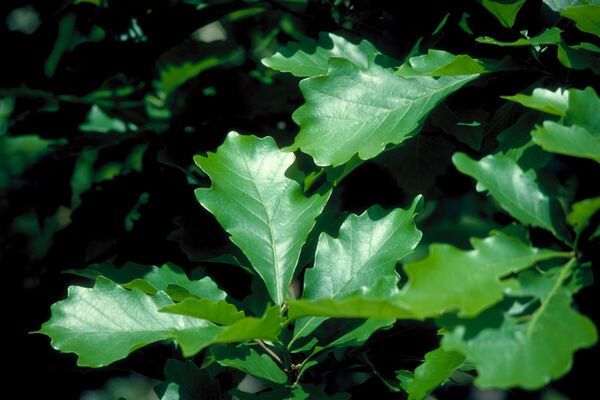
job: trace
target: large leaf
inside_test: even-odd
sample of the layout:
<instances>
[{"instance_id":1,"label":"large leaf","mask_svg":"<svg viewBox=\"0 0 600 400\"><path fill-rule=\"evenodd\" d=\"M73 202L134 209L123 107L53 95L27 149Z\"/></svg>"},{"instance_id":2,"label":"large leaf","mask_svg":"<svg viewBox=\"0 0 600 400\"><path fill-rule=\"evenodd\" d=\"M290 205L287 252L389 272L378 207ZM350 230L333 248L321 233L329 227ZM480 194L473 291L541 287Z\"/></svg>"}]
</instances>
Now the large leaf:
<instances>
[{"instance_id":1,"label":"large leaf","mask_svg":"<svg viewBox=\"0 0 600 400\"><path fill-rule=\"evenodd\" d=\"M472 177L477 180L477 190L487 190L500 205L504 209L515 218L524 224L544 228L554 233L557 237L568 241L568 235L566 231L563 212L555 201L541 189L537 181L537 176L533 170L523 171L516 161L507 156L500 154L489 155L478 161L473 160L463 153L456 153L451 159L459 171Z\"/></svg>"},{"instance_id":2,"label":"large leaf","mask_svg":"<svg viewBox=\"0 0 600 400\"><path fill-rule=\"evenodd\" d=\"M330 193L323 195L316 194L309 198L304 195L299 184L285 175L286 170L291 166L295 158L293 154L280 151L271 137L260 139L254 136L243 136L231 131L216 153L211 153L205 157L196 156L195 160L198 166L209 175L212 181L212 188L196 189L196 195L200 203L214 215L219 222L231 236L231 240L243 251L264 281L273 300L279 304L283 302L302 248L315 222L316 217L321 213Z\"/></svg>"},{"instance_id":3,"label":"large leaf","mask_svg":"<svg viewBox=\"0 0 600 400\"><path fill-rule=\"evenodd\" d=\"M434 244L430 246L428 256L421 260L408 263L404 268L409 279L401 294L402 301L410 306L410 311L415 315L423 318L437 316L446 312L455 311L462 317L472 317L501 300L504 292L511 283L501 278L529 267L540 261L555 257L568 256L568 254L532 247L519 239L508 236L503 233L497 232L484 239L471 239L473 250L466 251L447 244Z\"/></svg>"},{"instance_id":4,"label":"large leaf","mask_svg":"<svg viewBox=\"0 0 600 400\"><path fill-rule=\"evenodd\" d=\"M129 262L118 268L108 264L93 264L84 269L68 271L74 274L92 279L102 276L126 288L137 288L149 294L154 294L158 291L168 292L176 301L191 295L216 301L225 299L226 293L218 287L209 276L198 280L191 280L181 268L173 264L167 263L160 267L143 265Z\"/></svg>"},{"instance_id":5,"label":"large leaf","mask_svg":"<svg viewBox=\"0 0 600 400\"><path fill-rule=\"evenodd\" d=\"M394 75L391 71L374 64L366 70L361 69L345 59L331 59L330 64L331 71L325 76L316 76L301 81L300 88L306 100L305 104L294 112L293 119L300 127L294 146L313 156L317 165L323 166L332 165L337 166L350 161L357 153L359 158L366 160L375 157L389 144L398 144L415 135L422 121L433 108L446 97L479 75L444 76L437 79L430 77L406 78Z\"/></svg>"},{"instance_id":6,"label":"large leaf","mask_svg":"<svg viewBox=\"0 0 600 400\"><path fill-rule=\"evenodd\" d=\"M82 366L100 367L126 357L130 352L154 342L170 339L178 342L185 356L191 356L211 344L241 342L256 339L277 340L281 322L277 308L271 308L262 319L246 318L230 326L220 327L201 319L158 312L160 309L173 303L164 292L159 292L153 297L136 289L129 291L104 278L99 278L94 288L70 286L68 298L53 305L51 319L44 323L38 333L42 333L52 338L52 347L64 352L76 353L79 357L78 364Z\"/></svg>"},{"instance_id":7,"label":"large leaf","mask_svg":"<svg viewBox=\"0 0 600 400\"><path fill-rule=\"evenodd\" d=\"M421 198L419 195L407 210L397 209L390 212L374 205L361 215L351 214L341 226L338 237L334 238L324 233L320 236L316 252L314 266L305 272L303 299L307 300L326 299L337 299L347 297L364 287L374 287L385 278L390 289L382 288L382 290L393 290L397 285L398 279L395 267L397 262L412 252L419 242L422 235L415 225L414 218L421 205ZM323 321L320 317L297 321L295 329L295 338L308 335Z\"/></svg>"},{"instance_id":8,"label":"large leaf","mask_svg":"<svg viewBox=\"0 0 600 400\"><path fill-rule=\"evenodd\" d=\"M307 77L327 74L329 67L329 62L331 58L344 58L358 67L362 69L367 69L370 62L373 62L376 56L380 54L378 50L368 41L362 40L358 44L354 44L341 37L331 33L320 33L318 42L309 39L301 42L291 42L285 47L280 49L272 56L262 59L262 63L268 67L283 72L289 72L298 77Z\"/></svg>"},{"instance_id":9,"label":"large leaf","mask_svg":"<svg viewBox=\"0 0 600 400\"><path fill-rule=\"evenodd\" d=\"M426 354L423 363L415 369L414 374L404 388L408 394L409 400L424 400L431 391L449 379L451 374L464 363L465 357L459 353L438 348ZM400 372L399 377L403 376Z\"/></svg>"},{"instance_id":10,"label":"large leaf","mask_svg":"<svg viewBox=\"0 0 600 400\"><path fill-rule=\"evenodd\" d=\"M245 372L258 378L264 379L281 384L285 383L288 379L286 374L281 370L271 357L265 354L259 354L252 348L246 345L240 345L238 346L217 346L212 349L212 354L214 355L216 362L223 366L235 368Z\"/></svg>"},{"instance_id":11,"label":"large leaf","mask_svg":"<svg viewBox=\"0 0 600 400\"><path fill-rule=\"evenodd\" d=\"M462 352L479 372L475 382L481 388L495 388L522 387L528 389L536 389L565 374L571 367L573 354L576 350L593 345L597 339L597 332L592 322L571 307L572 300L569 291L561 285L566 277L562 272L549 292L541 299L541 304L530 316L513 315L498 308L493 308L474 320L455 321L448 326L441 344L445 350Z\"/></svg>"}]
</instances>

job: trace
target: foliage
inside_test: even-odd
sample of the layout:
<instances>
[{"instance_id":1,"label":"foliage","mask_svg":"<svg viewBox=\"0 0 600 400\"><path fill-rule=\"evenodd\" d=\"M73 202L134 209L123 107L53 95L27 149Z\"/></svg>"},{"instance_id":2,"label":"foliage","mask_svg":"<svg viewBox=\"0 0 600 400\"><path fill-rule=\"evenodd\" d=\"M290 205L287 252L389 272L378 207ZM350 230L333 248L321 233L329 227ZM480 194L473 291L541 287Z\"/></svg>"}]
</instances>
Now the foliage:
<instances>
[{"instance_id":1,"label":"foliage","mask_svg":"<svg viewBox=\"0 0 600 400\"><path fill-rule=\"evenodd\" d=\"M159 399L255 399L386 398L467 397L467 391L496 388L517 399L521 390L547 393L554 388L579 398L585 386L569 386L569 379L592 376L576 358L594 355L597 333L592 302L593 268L600 241L600 100L598 96L600 4L595 1L476 0L469 2L423 2L408 14L403 6L374 2L309 0L227 1L160 0L151 2L71 1L59 6L25 2L7 8L6 34L17 47L46 41L43 53L17 57L0 88L0 262L19 283L16 298L28 299L28 320L18 328L35 334L20 339L30 351L46 354L38 367L70 396L107 377L88 372L77 388L73 363L106 371L132 370L157 380L155 392Z\"/></svg>"}]
</instances>

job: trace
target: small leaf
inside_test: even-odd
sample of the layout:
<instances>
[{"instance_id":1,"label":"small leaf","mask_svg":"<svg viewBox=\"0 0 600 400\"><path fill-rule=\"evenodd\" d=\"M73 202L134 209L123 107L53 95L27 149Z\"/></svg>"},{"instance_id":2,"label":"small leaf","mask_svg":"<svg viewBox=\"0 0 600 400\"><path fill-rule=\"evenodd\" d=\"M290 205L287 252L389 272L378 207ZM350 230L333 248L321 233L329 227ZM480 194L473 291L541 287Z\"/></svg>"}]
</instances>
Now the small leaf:
<instances>
[{"instance_id":1,"label":"small leaf","mask_svg":"<svg viewBox=\"0 0 600 400\"><path fill-rule=\"evenodd\" d=\"M412 57L405 63L396 70L396 74L403 77L422 76L431 76L435 77L453 75L481 74L488 71L482 62L467 55L454 55L448 52L441 50L429 49L427 54L418 56Z\"/></svg>"},{"instance_id":2,"label":"small leaf","mask_svg":"<svg viewBox=\"0 0 600 400\"><path fill-rule=\"evenodd\" d=\"M591 198L582 200L573 204L571 212L567 216L567 220L569 223L575 230L578 234L582 232L589 224L590 220L600 209L600 197Z\"/></svg>"},{"instance_id":3,"label":"small leaf","mask_svg":"<svg viewBox=\"0 0 600 400\"><path fill-rule=\"evenodd\" d=\"M449 379L451 374L463 364L465 357L459 353L439 348L426 354L423 363L418 367L415 370L411 380L405 387L409 400L420 400L425 399L430 392ZM402 380L402 376L398 376L399 380Z\"/></svg>"},{"instance_id":4,"label":"small leaf","mask_svg":"<svg viewBox=\"0 0 600 400\"><path fill-rule=\"evenodd\" d=\"M456 153L451 159L459 171L472 177L478 181L477 187L479 191L487 189L505 211L524 224L540 227L548 230L562 240L569 241L562 210L555 201L542 191L538 184L536 173L532 170L524 172L514 160L502 154L489 155L478 161L473 160L463 153Z\"/></svg>"},{"instance_id":5,"label":"small leaf","mask_svg":"<svg viewBox=\"0 0 600 400\"><path fill-rule=\"evenodd\" d=\"M300 88L307 102L293 113L293 119L301 127L293 146L311 155L319 166L337 166L348 162L357 154L360 159L367 160L375 157L389 144L398 144L416 134L423 120L432 109L446 97L477 77L478 75L445 76L437 79L430 77L403 78L377 65L372 65L366 70L362 70L345 59L332 59L330 63L330 72L325 76L316 76L301 81Z\"/></svg>"},{"instance_id":6,"label":"small leaf","mask_svg":"<svg viewBox=\"0 0 600 400\"><path fill-rule=\"evenodd\" d=\"M243 136L231 131L216 153L211 153L205 157L195 156L196 164L212 179L212 188L196 189L197 200L215 216L219 222L231 236L231 240L243 251L265 283L272 299L279 305L283 302L299 258L300 252L315 222L316 217L321 213L331 192L322 195L316 194L307 199L300 185L285 175L286 170L291 166L295 158L293 154L283 152L277 148L275 141L269 137L261 139L254 136Z\"/></svg>"},{"instance_id":7,"label":"small leaf","mask_svg":"<svg viewBox=\"0 0 600 400\"><path fill-rule=\"evenodd\" d=\"M504 27L512 28L516 19L518 13L525 2L525 0L478 0L489 12L493 14Z\"/></svg>"},{"instance_id":8,"label":"small leaf","mask_svg":"<svg viewBox=\"0 0 600 400\"><path fill-rule=\"evenodd\" d=\"M288 380L287 376L277 365L272 358L265 354L260 355L255 350L248 346L219 346L212 348L212 354L214 355L216 362L225 367L235 368L245 372L255 377L271 381L276 383L283 384Z\"/></svg>"},{"instance_id":9,"label":"small leaf","mask_svg":"<svg viewBox=\"0 0 600 400\"><path fill-rule=\"evenodd\" d=\"M300 42L291 42L285 47L280 49L272 56L262 59L262 63L269 68L283 72L289 72L298 77L307 77L328 74L330 58L344 58L360 69L367 69L370 64L380 52L368 41L363 40L356 45L341 37L331 33L320 33L318 42L310 39Z\"/></svg>"},{"instance_id":10,"label":"small leaf","mask_svg":"<svg viewBox=\"0 0 600 400\"><path fill-rule=\"evenodd\" d=\"M553 27L545 30L545 31L538 35L530 38L521 38L511 42L499 41L493 38L485 36L476 38L477 42L484 44L494 45L504 47L532 46L551 45L556 45L561 43L561 35L562 31L558 28Z\"/></svg>"},{"instance_id":11,"label":"small leaf","mask_svg":"<svg viewBox=\"0 0 600 400\"><path fill-rule=\"evenodd\" d=\"M554 92L550 90L541 88L533 89L532 95L518 94L511 96L502 96L502 98L519 103L526 107L530 108L550 114L560 116L565 116L569 103L569 91L566 91L559 88Z\"/></svg>"}]
</instances>

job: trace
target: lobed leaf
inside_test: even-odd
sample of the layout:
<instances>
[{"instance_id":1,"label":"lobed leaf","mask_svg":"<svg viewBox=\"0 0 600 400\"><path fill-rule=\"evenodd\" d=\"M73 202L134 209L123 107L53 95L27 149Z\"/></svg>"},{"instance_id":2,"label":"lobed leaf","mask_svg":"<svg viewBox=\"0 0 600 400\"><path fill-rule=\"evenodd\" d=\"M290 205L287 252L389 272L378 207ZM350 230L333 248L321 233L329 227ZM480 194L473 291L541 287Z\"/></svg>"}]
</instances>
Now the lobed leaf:
<instances>
[{"instance_id":1,"label":"lobed leaf","mask_svg":"<svg viewBox=\"0 0 600 400\"><path fill-rule=\"evenodd\" d=\"M127 290L107 279L100 277L93 288L70 286L68 298L53 305L51 318L37 331L50 337L54 348L63 352L78 354L78 366L101 367L123 358L136 349L158 341L173 340L179 345L186 356L192 356L210 344L240 342L257 339L277 340L280 329L281 319L276 308L269 309L263 318L245 318L229 326L220 327L205 320L184 316L162 313L158 310L173 303L164 292L159 292L154 296L147 295L137 289Z\"/></svg>"},{"instance_id":2,"label":"lobed leaf","mask_svg":"<svg viewBox=\"0 0 600 400\"><path fill-rule=\"evenodd\" d=\"M321 32L318 42L310 39L299 42L291 42L285 47L278 50L274 55L261 59L264 65L272 69L283 72L288 72L298 77L307 77L327 74L329 69L329 61L333 58L344 58L360 69L367 69L370 63L374 61L376 56L381 54L372 44L365 40L360 41L357 45L335 34Z\"/></svg>"},{"instance_id":3,"label":"lobed leaf","mask_svg":"<svg viewBox=\"0 0 600 400\"><path fill-rule=\"evenodd\" d=\"M489 155L478 161L473 160L463 153L456 153L451 159L459 171L472 177L478 181L477 190L488 190L501 207L523 224L540 227L548 230L561 240L570 241L564 218L564 213L558 204L540 188L534 170L524 172L516 161L505 155L499 154Z\"/></svg>"},{"instance_id":4,"label":"lobed leaf","mask_svg":"<svg viewBox=\"0 0 600 400\"><path fill-rule=\"evenodd\" d=\"M223 227L231 236L231 240L243 251L265 283L272 299L279 305L283 302L299 258L300 252L315 222L316 217L322 212L331 192L322 195L316 194L310 197L305 196L300 185L285 175L286 170L291 166L295 158L293 154L280 151L271 137L260 139L254 136L243 136L231 131L216 153L211 153L205 157L195 156L196 163L212 180L211 188L196 189L196 196L199 202L212 213Z\"/></svg>"},{"instance_id":5,"label":"lobed leaf","mask_svg":"<svg viewBox=\"0 0 600 400\"><path fill-rule=\"evenodd\" d=\"M316 76L301 81L300 86L306 102L294 112L293 119L301 127L293 147L311 155L319 166L337 166L348 162L357 154L360 159L367 160L373 158L383 151L387 144L399 144L417 133L422 121L433 108L446 97L477 77L478 75L443 76L437 79L430 77L403 78L395 75L390 71L377 65L371 65L364 71L345 59L331 59L330 64L331 71L326 76Z\"/></svg>"},{"instance_id":6,"label":"lobed leaf","mask_svg":"<svg viewBox=\"0 0 600 400\"><path fill-rule=\"evenodd\" d=\"M327 299L337 299L347 297L363 288L372 288L385 279L386 288L380 288L384 291L393 291L397 286L398 278L395 268L397 262L412 252L420 240L422 235L415 225L414 218L422 203L422 198L418 196L407 210L397 209L388 212L377 206L370 208L359 216L353 214L347 217L340 229L338 237L334 238L324 233L320 236L316 252L314 267L306 270L304 281L304 292L302 298L306 300ZM324 321L320 317L297 321L295 328L295 338L308 335Z\"/></svg>"}]
</instances>

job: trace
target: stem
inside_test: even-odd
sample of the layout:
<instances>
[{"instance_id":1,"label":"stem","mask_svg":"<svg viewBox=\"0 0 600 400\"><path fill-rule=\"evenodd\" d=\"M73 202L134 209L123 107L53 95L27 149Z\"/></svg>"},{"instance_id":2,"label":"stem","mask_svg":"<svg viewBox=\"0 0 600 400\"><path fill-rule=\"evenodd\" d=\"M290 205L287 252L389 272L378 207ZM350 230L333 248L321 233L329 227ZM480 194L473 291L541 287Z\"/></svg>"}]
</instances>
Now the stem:
<instances>
[{"instance_id":1,"label":"stem","mask_svg":"<svg viewBox=\"0 0 600 400\"><path fill-rule=\"evenodd\" d=\"M266 345L263 341L259 339L255 339L254 341L264 350L275 360L283 367L285 367L284 363L278 355Z\"/></svg>"},{"instance_id":2,"label":"stem","mask_svg":"<svg viewBox=\"0 0 600 400\"><path fill-rule=\"evenodd\" d=\"M575 258L571 258L565 265L561 271L554 285L546 297L542 302L540 307L534 314L527 329L527 335L531 335L535 326L537 321L544 312L550 302L550 300L556 293L562 285L565 280L569 277L573 268L577 261Z\"/></svg>"}]
</instances>

